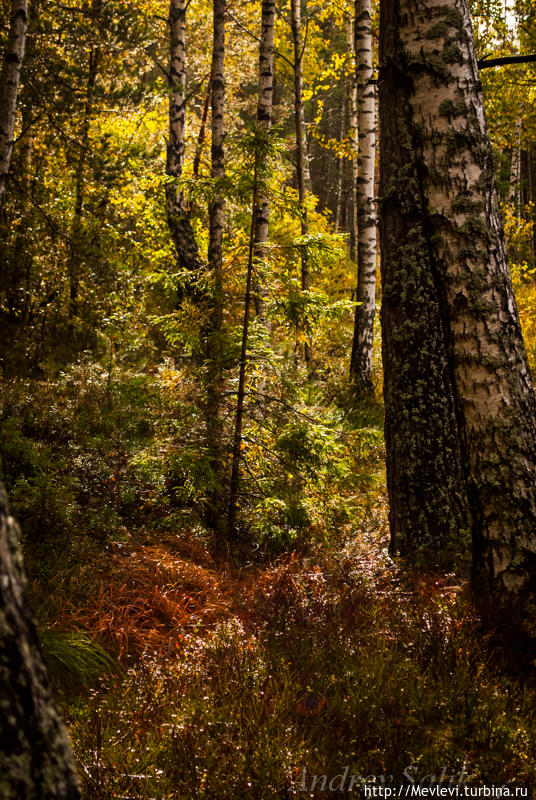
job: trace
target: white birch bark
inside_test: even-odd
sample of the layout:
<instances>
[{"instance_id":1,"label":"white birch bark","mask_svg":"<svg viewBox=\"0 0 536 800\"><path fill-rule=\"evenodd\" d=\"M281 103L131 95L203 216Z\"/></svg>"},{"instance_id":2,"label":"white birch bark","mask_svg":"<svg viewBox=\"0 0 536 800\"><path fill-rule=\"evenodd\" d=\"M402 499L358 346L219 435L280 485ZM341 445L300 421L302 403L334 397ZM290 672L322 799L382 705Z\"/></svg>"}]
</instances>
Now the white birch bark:
<instances>
[{"instance_id":1,"label":"white birch bark","mask_svg":"<svg viewBox=\"0 0 536 800\"><path fill-rule=\"evenodd\" d=\"M356 308L350 374L355 389L358 394L367 394L373 392L372 377L372 353L375 307L376 277L376 215L374 201L374 188L376 132L375 86L373 82L371 13L369 0L355 0L355 40L358 129L358 147L356 199L358 222L358 239L357 250L358 272L356 299L358 304Z\"/></svg>"},{"instance_id":2,"label":"white birch bark","mask_svg":"<svg viewBox=\"0 0 536 800\"><path fill-rule=\"evenodd\" d=\"M422 210L419 221L406 217L407 231L421 229L427 246L420 252L403 251L402 239L397 253L410 270L413 258L428 259L444 328L445 351L454 403L472 528L476 586L482 596L498 605L518 602L525 610L536 599L536 400L526 358L506 254L468 5L466 0L387 0L381 25L385 39L380 80L399 81L406 87L407 104L399 109L383 109L382 137L391 136L394 115L401 117L412 149ZM384 177L382 203L387 208L391 191L406 178L403 173ZM395 35L386 31L393 19L402 20ZM421 381L426 385L427 375L413 375L416 393ZM411 335L412 320L407 320L406 335ZM381 232L389 226L386 218Z\"/></svg>"},{"instance_id":3,"label":"white birch bark","mask_svg":"<svg viewBox=\"0 0 536 800\"><path fill-rule=\"evenodd\" d=\"M259 51L259 80L257 114L257 122L260 129L265 132L269 131L272 125L274 80L274 44L275 22L275 0L262 0L261 23L261 31ZM256 204L255 217L254 242L254 256L255 272L253 286L256 313L261 319L263 325L269 335L271 328L270 322L265 315L265 303L267 292L263 266L266 256L266 249L263 245L268 241L269 227L269 199L261 196ZM259 171L266 171L266 165L259 165Z\"/></svg>"},{"instance_id":4,"label":"white birch bark","mask_svg":"<svg viewBox=\"0 0 536 800\"><path fill-rule=\"evenodd\" d=\"M169 15L170 41L170 58L168 74L169 96L169 129L167 146L166 173L171 180L166 184L166 209L168 223L177 254L179 267L188 271L192 277L186 292L195 298L197 294L193 288L198 273L201 267L197 245L184 199L184 194L180 185L183 169L185 150L186 65L186 18L187 0L170 0Z\"/></svg>"},{"instance_id":5,"label":"white birch bark","mask_svg":"<svg viewBox=\"0 0 536 800\"><path fill-rule=\"evenodd\" d=\"M358 207L357 192L358 170L358 125L357 102L357 76L355 54L355 37L354 33L355 19L349 15L347 19L347 48L352 57L353 67L349 84L349 107L350 127L349 134L352 145L352 186L351 190L352 204L350 247L350 256L352 260L357 261L358 223Z\"/></svg>"},{"instance_id":6,"label":"white birch bark","mask_svg":"<svg viewBox=\"0 0 536 800\"><path fill-rule=\"evenodd\" d=\"M2 207L12 154L17 100L21 72L25 51L28 9L26 0L12 0L10 26L0 79L0 209Z\"/></svg>"}]
</instances>

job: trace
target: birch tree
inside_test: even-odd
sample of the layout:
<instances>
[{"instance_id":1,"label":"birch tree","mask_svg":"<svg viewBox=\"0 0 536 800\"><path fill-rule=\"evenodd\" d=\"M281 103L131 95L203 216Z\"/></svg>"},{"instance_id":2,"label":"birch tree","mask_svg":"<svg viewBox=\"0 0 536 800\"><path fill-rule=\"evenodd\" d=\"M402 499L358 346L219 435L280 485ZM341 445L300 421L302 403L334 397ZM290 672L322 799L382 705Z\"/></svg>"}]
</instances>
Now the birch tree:
<instances>
[{"instance_id":1,"label":"birch tree","mask_svg":"<svg viewBox=\"0 0 536 800\"><path fill-rule=\"evenodd\" d=\"M435 558L442 533L472 531L475 585L481 599L524 609L533 601L536 566L536 402L522 338L507 261L467 0L385 0L382 7L380 55L382 258L386 434L393 549L410 554L427 540L429 557Z\"/></svg>"},{"instance_id":2,"label":"birch tree","mask_svg":"<svg viewBox=\"0 0 536 800\"><path fill-rule=\"evenodd\" d=\"M353 260L357 260L358 224L358 203L357 198L358 164L358 124L357 101L357 77L355 49L355 16L348 15L346 22L347 30L347 50L351 53L354 67L349 81L348 94L350 137L352 145L352 177L351 192L352 202L351 206L352 212L350 222L350 255Z\"/></svg>"},{"instance_id":3,"label":"birch tree","mask_svg":"<svg viewBox=\"0 0 536 800\"><path fill-rule=\"evenodd\" d=\"M0 79L0 209L2 207L13 148L14 129L17 100L21 72L25 50L27 23L27 0L12 0L10 27L5 51Z\"/></svg>"},{"instance_id":4,"label":"birch tree","mask_svg":"<svg viewBox=\"0 0 536 800\"><path fill-rule=\"evenodd\" d=\"M79 792L72 751L66 730L53 700L35 629L26 598L25 580L18 540L19 530L9 511L4 486L0 484L0 706L2 717L2 732L0 748L0 796L5 800L23 800L31 798L46 800L77 800Z\"/></svg>"},{"instance_id":5,"label":"birch tree","mask_svg":"<svg viewBox=\"0 0 536 800\"><path fill-rule=\"evenodd\" d=\"M257 123L260 131L267 133L271 129L273 112L274 70L275 0L262 0L261 23L261 32L259 48L259 81L257 111ZM256 266L256 273L254 283L256 314L263 318L264 324L269 328L269 322L264 319L266 288L264 276L259 274L265 257L265 251L264 244L268 241L269 223L269 200L266 196L258 198L255 214L254 246L254 262Z\"/></svg>"},{"instance_id":6,"label":"birch tree","mask_svg":"<svg viewBox=\"0 0 536 800\"><path fill-rule=\"evenodd\" d=\"M371 13L370 0L355 0L355 43L358 145L356 197L357 215L357 250L358 272L354 331L350 369L350 376L357 394L369 394L373 392L372 377L372 353L375 307L376 273L376 215L374 203L374 188L376 133L375 88L373 81Z\"/></svg>"},{"instance_id":7,"label":"birch tree","mask_svg":"<svg viewBox=\"0 0 536 800\"><path fill-rule=\"evenodd\" d=\"M169 180L166 186L166 208L168 224L176 251L179 267L191 274L191 279L195 279L201 267L198 249L184 197L184 193L179 184L183 171L185 148L186 65L186 18L187 0L170 0L169 18L170 38L170 57L168 73L169 99L169 130L167 147L166 172Z\"/></svg>"}]
</instances>

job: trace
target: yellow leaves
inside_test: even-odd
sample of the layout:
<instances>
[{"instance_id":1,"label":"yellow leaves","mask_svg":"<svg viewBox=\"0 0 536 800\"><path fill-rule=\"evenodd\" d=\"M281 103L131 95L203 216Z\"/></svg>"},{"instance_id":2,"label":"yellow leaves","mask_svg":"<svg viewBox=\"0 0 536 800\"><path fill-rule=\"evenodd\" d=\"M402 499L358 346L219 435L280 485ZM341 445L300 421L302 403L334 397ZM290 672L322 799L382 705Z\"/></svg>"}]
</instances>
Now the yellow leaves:
<instances>
[{"instance_id":1,"label":"yellow leaves","mask_svg":"<svg viewBox=\"0 0 536 800\"><path fill-rule=\"evenodd\" d=\"M350 159L355 158L357 154L354 140L352 135L349 135L342 140L330 137L321 132L318 128L312 127L311 134L322 147L325 150L332 153L338 158L346 158Z\"/></svg>"}]
</instances>

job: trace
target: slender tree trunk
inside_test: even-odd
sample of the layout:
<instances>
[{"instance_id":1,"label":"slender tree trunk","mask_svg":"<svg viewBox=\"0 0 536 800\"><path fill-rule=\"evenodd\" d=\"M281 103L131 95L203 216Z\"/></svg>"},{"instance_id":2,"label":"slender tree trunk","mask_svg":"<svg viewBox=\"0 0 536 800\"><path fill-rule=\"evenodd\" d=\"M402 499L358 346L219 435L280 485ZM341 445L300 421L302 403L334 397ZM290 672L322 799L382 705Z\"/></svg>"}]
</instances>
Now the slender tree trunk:
<instances>
[{"instance_id":1,"label":"slender tree trunk","mask_svg":"<svg viewBox=\"0 0 536 800\"><path fill-rule=\"evenodd\" d=\"M507 607L516 606L523 615L536 597L536 401L527 363L507 262L467 0L385 0L382 11L381 36L382 238L382 269L385 277L383 317L388 475L394 548L409 552L408 541L425 525L434 552L434 532L427 503L414 504L406 520L399 512L400 497L410 497L424 480L443 500L445 519L436 521L444 531L446 519L454 530L473 529L474 583L480 600ZM400 383L405 382L405 391L397 391Z\"/></svg>"},{"instance_id":2,"label":"slender tree trunk","mask_svg":"<svg viewBox=\"0 0 536 800\"><path fill-rule=\"evenodd\" d=\"M532 142L529 142L527 152L528 196L529 219L532 223L532 229L530 241L530 250L533 262L536 252L536 210L533 203L533 170L532 147Z\"/></svg>"},{"instance_id":3,"label":"slender tree trunk","mask_svg":"<svg viewBox=\"0 0 536 800\"><path fill-rule=\"evenodd\" d=\"M355 0L355 39L358 124L358 145L356 201L358 218L358 232L357 249L358 271L354 333L350 369L350 375L356 395L373 393L372 374L372 354L375 308L376 274L376 216L374 202L374 186L376 133L375 88L373 83L372 52L372 38L370 0Z\"/></svg>"},{"instance_id":4,"label":"slender tree trunk","mask_svg":"<svg viewBox=\"0 0 536 800\"><path fill-rule=\"evenodd\" d=\"M337 161L336 201L335 226L336 231L340 230L341 224L343 200L343 183L344 161L343 156L340 156ZM341 146L345 136L345 113L344 102L341 109L341 116L339 138Z\"/></svg>"},{"instance_id":5,"label":"slender tree trunk","mask_svg":"<svg viewBox=\"0 0 536 800\"><path fill-rule=\"evenodd\" d=\"M31 178L34 138L33 132L32 115L32 108L30 107L24 110L22 117L22 122L23 132L20 139L21 182L25 190L29 195L31 192Z\"/></svg>"},{"instance_id":6,"label":"slender tree trunk","mask_svg":"<svg viewBox=\"0 0 536 800\"><path fill-rule=\"evenodd\" d=\"M0 79L0 209L2 208L13 148L13 141L17 100L21 71L25 52L27 21L27 0L12 0L10 27L4 57Z\"/></svg>"},{"instance_id":7,"label":"slender tree trunk","mask_svg":"<svg viewBox=\"0 0 536 800\"><path fill-rule=\"evenodd\" d=\"M75 205L71 228L71 234L69 264L69 284L70 288L69 303L69 317L72 318L78 315L78 305L80 274L84 256L83 225L83 209L86 179L86 171L89 148L89 135L93 105L95 87L100 58L100 48L92 45L89 56L86 86L86 94L80 139L80 146L75 179Z\"/></svg>"},{"instance_id":8,"label":"slender tree trunk","mask_svg":"<svg viewBox=\"0 0 536 800\"><path fill-rule=\"evenodd\" d=\"M516 122L514 137L514 142L511 151L509 184L508 197L508 202L515 211L516 216L521 216L521 206L519 198L520 193L521 173L521 131L522 121L520 116Z\"/></svg>"},{"instance_id":9,"label":"slender tree trunk","mask_svg":"<svg viewBox=\"0 0 536 800\"><path fill-rule=\"evenodd\" d=\"M232 537L236 531L236 523L240 470L240 461L246 380L247 354L251 301L256 222L259 209L257 190L258 168L258 158L257 156L255 166L250 236L248 251L248 259L241 348L237 397L237 405L233 443L230 488L230 494L228 514L228 536Z\"/></svg>"},{"instance_id":10,"label":"slender tree trunk","mask_svg":"<svg viewBox=\"0 0 536 800\"><path fill-rule=\"evenodd\" d=\"M207 351L207 389L206 412L207 447L216 485L221 480L222 438L221 409L222 373L223 275L223 249L224 199L222 187L217 184L225 175L225 155L224 148L225 126L225 24L226 0L213 0L213 44L211 76L211 127L212 133L211 156L211 176L215 183L213 197L209 205L209 226L208 265L213 281L209 326L206 337ZM209 523L218 533L222 526L222 493L219 485L209 500Z\"/></svg>"},{"instance_id":11,"label":"slender tree trunk","mask_svg":"<svg viewBox=\"0 0 536 800\"><path fill-rule=\"evenodd\" d=\"M206 127L210 105L211 91L211 78L209 75L203 108L201 121L193 164L193 174L196 179L199 175L199 171L203 147L206 136Z\"/></svg>"},{"instance_id":12,"label":"slender tree trunk","mask_svg":"<svg viewBox=\"0 0 536 800\"><path fill-rule=\"evenodd\" d=\"M32 198L35 183L32 179L32 171L34 152L35 98L35 89L30 82L25 86L21 99L22 107L21 133L19 147L20 151L21 181L28 196ZM28 35L26 43L25 61L29 66L38 55L36 51L36 37L41 30L40 11L40 0L28 0Z\"/></svg>"},{"instance_id":13,"label":"slender tree trunk","mask_svg":"<svg viewBox=\"0 0 536 800\"><path fill-rule=\"evenodd\" d=\"M357 102L357 74L355 48L355 37L354 32L355 18L349 15L347 19L347 50L351 53L354 66L352 71L348 89L349 99L350 135L352 143L352 171L351 204L352 214L351 218L350 239L350 259L357 262L358 224L358 205L357 192L358 170L358 125Z\"/></svg>"},{"instance_id":14,"label":"slender tree trunk","mask_svg":"<svg viewBox=\"0 0 536 800\"><path fill-rule=\"evenodd\" d=\"M294 54L294 108L296 147L296 168L298 195L301 214L301 236L307 235L309 230L307 208L306 204L308 163L305 130L303 104L303 72L302 68L303 52L303 45L301 15L301 0L291 0L291 24ZM307 248L305 246L301 248L301 287L303 291L310 291L310 272ZM311 364L313 356L312 345L308 339L305 344L305 360L307 364Z\"/></svg>"},{"instance_id":15,"label":"slender tree trunk","mask_svg":"<svg viewBox=\"0 0 536 800\"><path fill-rule=\"evenodd\" d=\"M259 83L257 113L257 122L260 130L267 133L272 126L274 79L274 43L275 21L275 0L262 0L260 49L259 53ZM253 285L256 315L260 317L268 334L271 328L269 320L265 316L265 301L267 290L265 277L262 271L262 265L266 258L266 250L264 246L268 239L269 227L269 202L267 197L260 197L255 211L254 250L254 281Z\"/></svg>"},{"instance_id":16,"label":"slender tree trunk","mask_svg":"<svg viewBox=\"0 0 536 800\"><path fill-rule=\"evenodd\" d=\"M255 155L252 208L243 323L236 411L231 473L228 519L228 536L235 534L240 471L240 454L241 450L246 378L247 356L251 299L253 290L255 294L256 312L261 318L269 335L270 331L269 320L264 318L264 300L266 292L263 275L260 280L254 271L255 265L258 270L265 257L265 244L268 239L269 225L269 202L267 197L259 197L259 173L267 173L267 147L261 142L261 148L257 147ZM275 0L263 0L262 4L259 61L259 81L257 119L260 134L267 134L272 123L273 97L274 52ZM264 378L258 391L262 408L265 389Z\"/></svg>"},{"instance_id":17,"label":"slender tree trunk","mask_svg":"<svg viewBox=\"0 0 536 800\"><path fill-rule=\"evenodd\" d=\"M197 297L193 285L201 267L198 249L187 208L184 201L184 194L178 183L182 177L185 149L186 34L185 23L187 0L170 0L169 18L170 36L170 59L168 75L169 95L169 130L167 148L166 173L170 180L166 185L166 208L168 224L175 248L179 267L192 275L185 293L190 296ZM179 301L183 296L183 290L179 289Z\"/></svg>"},{"instance_id":18,"label":"slender tree trunk","mask_svg":"<svg viewBox=\"0 0 536 800\"><path fill-rule=\"evenodd\" d=\"M0 737L0 795L3 800L76 800L80 795L69 738L52 696L35 629L27 601L21 554L18 543L18 527L9 513L4 487L0 484L0 668L2 679L0 698L2 729Z\"/></svg>"}]
</instances>

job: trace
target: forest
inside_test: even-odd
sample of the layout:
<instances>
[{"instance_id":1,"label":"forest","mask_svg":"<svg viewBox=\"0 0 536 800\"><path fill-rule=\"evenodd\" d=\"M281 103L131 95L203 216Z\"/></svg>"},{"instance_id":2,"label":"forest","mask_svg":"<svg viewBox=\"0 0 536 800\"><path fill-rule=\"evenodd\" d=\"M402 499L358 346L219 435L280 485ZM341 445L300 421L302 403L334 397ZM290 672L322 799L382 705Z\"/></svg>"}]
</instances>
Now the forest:
<instances>
[{"instance_id":1,"label":"forest","mask_svg":"<svg viewBox=\"0 0 536 800\"><path fill-rule=\"evenodd\" d=\"M524 0L0 0L0 800L258 800L342 797L536 797L536 397L532 380L536 367L536 2Z\"/></svg>"}]
</instances>

